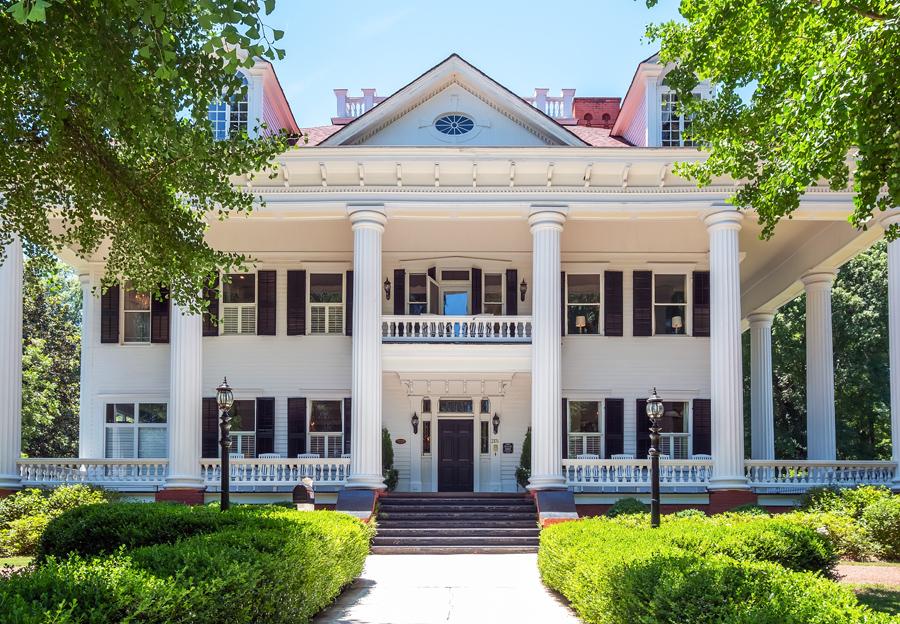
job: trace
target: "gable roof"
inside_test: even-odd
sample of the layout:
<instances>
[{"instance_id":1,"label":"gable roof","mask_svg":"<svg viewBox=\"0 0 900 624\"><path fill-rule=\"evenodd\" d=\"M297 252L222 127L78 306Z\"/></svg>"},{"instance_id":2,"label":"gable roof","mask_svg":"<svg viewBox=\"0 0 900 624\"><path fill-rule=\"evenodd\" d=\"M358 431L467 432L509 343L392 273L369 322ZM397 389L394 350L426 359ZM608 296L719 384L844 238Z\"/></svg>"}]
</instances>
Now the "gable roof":
<instances>
[{"instance_id":1,"label":"gable roof","mask_svg":"<svg viewBox=\"0 0 900 624\"><path fill-rule=\"evenodd\" d=\"M322 140L321 146L351 145L360 143L451 84L458 84L478 97L503 114L524 126L551 145L574 146L589 146L587 142L566 128L454 53L446 59L433 67L380 103L333 134Z\"/></svg>"}]
</instances>

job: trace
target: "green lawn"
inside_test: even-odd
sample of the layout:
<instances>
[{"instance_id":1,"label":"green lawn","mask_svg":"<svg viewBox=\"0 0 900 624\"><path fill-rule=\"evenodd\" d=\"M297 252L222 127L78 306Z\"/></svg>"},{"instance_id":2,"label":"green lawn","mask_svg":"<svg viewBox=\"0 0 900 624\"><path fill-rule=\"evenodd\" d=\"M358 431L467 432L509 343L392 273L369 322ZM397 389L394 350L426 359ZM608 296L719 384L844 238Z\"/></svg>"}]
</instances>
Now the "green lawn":
<instances>
[{"instance_id":1,"label":"green lawn","mask_svg":"<svg viewBox=\"0 0 900 624\"><path fill-rule=\"evenodd\" d=\"M20 567L27 566L32 561L32 557L26 556L15 556L13 557L0 557L0 568L7 566Z\"/></svg>"},{"instance_id":2,"label":"green lawn","mask_svg":"<svg viewBox=\"0 0 900 624\"><path fill-rule=\"evenodd\" d=\"M885 612L894 615L900 615L900 586L896 586L879 584L861 584L852 586L852 588L857 596L859 601L875 610Z\"/></svg>"}]
</instances>

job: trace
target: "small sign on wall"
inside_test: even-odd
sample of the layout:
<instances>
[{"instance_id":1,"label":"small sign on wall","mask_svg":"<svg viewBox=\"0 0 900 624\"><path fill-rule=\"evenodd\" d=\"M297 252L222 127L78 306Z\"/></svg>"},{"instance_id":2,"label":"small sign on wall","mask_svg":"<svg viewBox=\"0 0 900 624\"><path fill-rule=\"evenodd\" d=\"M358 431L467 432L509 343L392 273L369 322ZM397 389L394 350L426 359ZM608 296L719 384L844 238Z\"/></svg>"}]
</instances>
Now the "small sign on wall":
<instances>
[{"instance_id":1,"label":"small sign on wall","mask_svg":"<svg viewBox=\"0 0 900 624\"><path fill-rule=\"evenodd\" d=\"M407 442L406 439L402 438L399 438L395 440L395 444L400 445L402 445L406 443Z\"/></svg>"},{"instance_id":2,"label":"small sign on wall","mask_svg":"<svg viewBox=\"0 0 900 624\"><path fill-rule=\"evenodd\" d=\"M503 453L506 454L512 454L514 451L514 443L503 443Z\"/></svg>"}]
</instances>

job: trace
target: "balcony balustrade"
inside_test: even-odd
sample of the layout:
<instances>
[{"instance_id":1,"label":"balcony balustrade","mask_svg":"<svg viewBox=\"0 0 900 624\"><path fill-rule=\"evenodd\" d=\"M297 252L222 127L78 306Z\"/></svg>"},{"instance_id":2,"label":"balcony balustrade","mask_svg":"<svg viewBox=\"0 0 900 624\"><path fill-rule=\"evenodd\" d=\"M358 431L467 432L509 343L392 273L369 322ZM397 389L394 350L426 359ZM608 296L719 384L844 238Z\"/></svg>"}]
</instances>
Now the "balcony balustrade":
<instances>
[{"instance_id":1,"label":"balcony balustrade","mask_svg":"<svg viewBox=\"0 0 900 624\"><path fill-rule=\"evenodd\" d=\"M530 316L392 316L382 316L382 336L384 342L443 343L531 343L532 321Z\"/></svg>"},{"instance_id":2,"label":"balcony balustrade","mask_svg":"<svg viewBox=\"0 0 900 624\"><path fill-rule=\"evenodd\" d=\"M299 458L295 459L275 458L270 459L246 458L244 459L229 459L230 479L231 486L236 490L288 486L295 486L307 477L313 480L315 486L341 486L350 474L350 458ZM218 489L221 481L221 467L219 459L203 459L201 463L201 472L203 480L210 490Z\"/></svg>"}]
</instances>

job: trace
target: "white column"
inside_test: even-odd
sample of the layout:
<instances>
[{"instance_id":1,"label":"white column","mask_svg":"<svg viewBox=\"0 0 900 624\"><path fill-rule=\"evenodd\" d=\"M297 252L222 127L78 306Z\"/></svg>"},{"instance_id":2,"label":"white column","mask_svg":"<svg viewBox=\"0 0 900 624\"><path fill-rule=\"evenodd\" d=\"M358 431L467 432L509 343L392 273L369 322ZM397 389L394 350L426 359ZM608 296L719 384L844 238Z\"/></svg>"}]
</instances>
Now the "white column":
<instances>
[{"instance_id":1,"label":"white column","mask_svg":"<svg viewBox=\"0 0 900 624\"><path fill-rule=\"evenodd\" d=\"M771 347L772 326L774 314L769 312L759 312L749 315L750 335L751 387L751 459L774 460L774 419L772 354Z\"/></svg>"},{"instance_id":2,"label":"white column","mask_svg":"<svg viewBox=\"0 0 900 624\"><path fill-rule=\"evenodd\" d=\"M892 459L896 466L893 486L894 490L900 490L900 239L888 243L888 291L889 313L889 361L891 412ZM882 222L885 228L893 224L900 224L900 213L893 213Z\"/></svg>"},{"instance_id":3,"label":"white column","mask_svg":"<svg viewBox=\"0 0 900 624\"><path fill-rule=\"evenodd\" d=\"M17 465L21 452L22 345L23 263L21 240L14 238L13 242L5 247L5 257L0 265L0 489L14 489L20 486Z\"/></svg>"},{"instance_id":4,"label":"white column","mask_svg":"<svg viewBox=\"0 0 900 624\"><path fill-rule=\"evenodd\" d=\"M832 329L831 289L835 275L834 271L817 271L809 273L802 278L806 293L806 387L807 425L807 460L836 460L835 398Z\"/></svg>"},{"instance_id":5,"label":"white column","mask_svg":"<svg viewBox=\"0 0 900 624\"><path fill-rule=\"evenodd\" d=\"M181 488L197 489L203 486L200 468L202 437L202 398L204 394L202 384L202 316L183 310L173 303L170 313L170 391L168 409L169 472L166 481L166 489Z\"/></svg>"},{"instance_id":6,"label":"white column","mask_svg":"<svg viewBox=\"0 0 900 624\"><path fill-rule=\"evenodd\" d=\"M93 290L94 286L93 276L89 273L78 275L82 293L82 312L80 354L79 430L79 457L97 459L104 457L105 442L102 416L94 407L94 392L92 386L94 375L93 366L95 345L100 342L96 330L99 317L97 304L99 300Z\"/></svg>"},{"instance_id":7,"label":"white column","mask_svg":"<svg viewBox=\"0 0 900 624\"><path fill-rule=\"evenodd\" d=\"M561 329L560 238L567 211L565 207L534 207L529 218L533 240L532 302L533 308L531 404L532 416L532 472L528 487L533 490L565 488L562 470L561 426Z\"/></svg>"},{"instance_id":8,"label":"white column","mask_svg":"<svg viewBox=\"0 0 900 624\"><path fill-rule=\"evenodd\" d=\"M382 240L386 219L383 206L348 206L354 237L354 309L352 323L352 379L351 383L352 401L351 474L346 484L347 488L384 489L381 460L382 398L381 313Z\"/></svg>"},{"instance_id":9,"label":"white column","mask_svg":"<svg viewBox=\"0 0 900 624\"><path fill-rule=\"evenodd\" d=\"M747 487L744 470L743 387L741 333L739 233L743 217L741 213L733 209L724 209L706 216L704 220L708 230L710 245L710 268L711 336L710 341L711 363L711 388L713 476L710 483L710 489L742 489Z\"/></svg>"}]
</instances>

